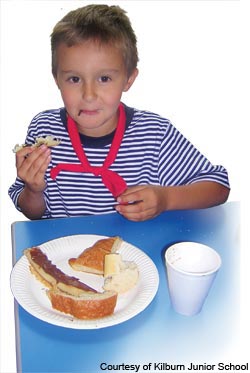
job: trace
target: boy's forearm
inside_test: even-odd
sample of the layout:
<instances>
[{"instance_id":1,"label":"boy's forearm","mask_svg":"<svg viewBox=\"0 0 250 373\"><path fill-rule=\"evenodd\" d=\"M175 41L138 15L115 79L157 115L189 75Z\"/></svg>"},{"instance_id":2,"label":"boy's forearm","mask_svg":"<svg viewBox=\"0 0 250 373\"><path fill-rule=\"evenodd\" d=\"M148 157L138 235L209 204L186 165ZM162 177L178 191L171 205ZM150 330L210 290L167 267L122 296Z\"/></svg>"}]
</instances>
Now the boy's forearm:
<instances>
[{"instance_id":1,"label":"boy's forearm","mask_svg":"<svg viewBox=\"0 0 250 373\"><path fill-rule=\"evenodd\" d=\"M205 182L199 182L188 185L179 186L167 187L166 210L187 209L206 208L224 203L227 199L229 194L229 189L218 183L214 182Z\"/></svg>"},{"instance_id":2,"label":"boy's forearm","mask_svg":"<svg viewBox=\"0 0 250 373\"><path fill-rule=\"evenodd\" d=\"M40 219L45 211L46 207L45 201L44 199L43 192L33 192L26 187L25 187L21 193L18 199L18 205L22 212L27 218L32 219Z\"/></svg>"}]
</instances>

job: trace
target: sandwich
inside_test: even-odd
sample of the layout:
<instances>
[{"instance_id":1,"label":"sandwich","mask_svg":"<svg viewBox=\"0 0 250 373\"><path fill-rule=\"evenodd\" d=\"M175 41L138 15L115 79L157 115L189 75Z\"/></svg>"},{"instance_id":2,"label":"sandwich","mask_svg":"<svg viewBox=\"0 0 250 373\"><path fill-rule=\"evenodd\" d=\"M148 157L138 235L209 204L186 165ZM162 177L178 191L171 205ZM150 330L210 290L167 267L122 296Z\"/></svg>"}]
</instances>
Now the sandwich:
<instances>
[{"instance_id":1,"label":"sandwich","mask_svg":"<svg viewBox=\"0 0 250 373\"><path fill-rule=\"evenodd\" d=\"M50 261L45 253L38 247L33 247L23 251L28 260L32 274L48 288L47 293L53 308L61 312L67 313L79 319L95 319L113 314L117 301L117 292L111 291L98 292L94 289L83 283L78 279L66 274L58 268Z\"/></svg>"},{"instance_id":2,"label":"sandwich","mask_svg":"<svg viewBox=\"0 0 250 373\"><path fill-rule=\"evenodd\" d=\"M75 270L85 272L101 275L105 274L104 273L104 262L106 254L114 253L119 250L123 241L120 237L114 236L116 237L112 237L101 239L96 242L90 247L86 249L76 258L70 258L68 262L71 267Z\"/></svg>"}]
</instances>

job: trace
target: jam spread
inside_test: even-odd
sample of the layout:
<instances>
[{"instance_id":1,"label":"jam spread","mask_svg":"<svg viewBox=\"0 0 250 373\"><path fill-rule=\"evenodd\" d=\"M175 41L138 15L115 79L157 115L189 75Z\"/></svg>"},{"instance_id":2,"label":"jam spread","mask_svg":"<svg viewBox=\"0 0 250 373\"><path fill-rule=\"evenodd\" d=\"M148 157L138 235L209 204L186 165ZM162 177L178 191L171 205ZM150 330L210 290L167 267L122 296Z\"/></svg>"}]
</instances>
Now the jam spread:
<instances>
[{"instance_id":1,"label":"jam spread","mask_svg":"<svg viewBox=\"0 0 250 373\"><path fill-rule=\"evenodd\" d=\"M52 263L42 251L38 247L34 247L30 250L30 254L33 261L38 265L47 273L53 277L57 282L60 282L70 286L72 286L85 291L98 292L87 285L81 282L77 278L67 275L64 273Z\"/></svg>"}]
</instances>

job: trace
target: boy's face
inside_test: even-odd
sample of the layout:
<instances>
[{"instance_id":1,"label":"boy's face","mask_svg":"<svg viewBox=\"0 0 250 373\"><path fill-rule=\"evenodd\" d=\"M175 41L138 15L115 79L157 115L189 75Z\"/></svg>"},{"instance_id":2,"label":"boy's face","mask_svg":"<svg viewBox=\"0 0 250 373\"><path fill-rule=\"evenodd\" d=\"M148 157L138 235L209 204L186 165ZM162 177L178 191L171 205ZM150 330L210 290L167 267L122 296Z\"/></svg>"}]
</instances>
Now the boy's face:
<instances>
[{"instance_id":1,"label":"boy's face","mask_svg":"<svg viewBox=\"0 0 250 373\"><path fill-rule=\"evenodd\" d=\"M101 45L90 40L68 48L65 44L60 44L57 50L57 74L55 78L57 84L60 90L64 104L68 113L77 123L79 132L87 135L96 137L103 136L113 131L116 127L118 116L117 112L121 97L123 92L128 90L133 83L137 75L137 69L128 78L121 51L111 45Z\"/></svg>"}]
</instances>

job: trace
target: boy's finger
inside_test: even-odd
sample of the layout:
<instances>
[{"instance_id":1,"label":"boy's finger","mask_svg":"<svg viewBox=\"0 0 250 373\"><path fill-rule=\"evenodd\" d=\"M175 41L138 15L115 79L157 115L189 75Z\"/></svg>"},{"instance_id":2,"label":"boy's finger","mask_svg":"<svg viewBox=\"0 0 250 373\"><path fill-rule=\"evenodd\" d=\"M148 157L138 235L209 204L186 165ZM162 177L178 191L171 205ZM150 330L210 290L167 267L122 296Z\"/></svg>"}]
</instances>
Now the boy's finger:
<instances>
[{"instance_id":1,"label":"boy's finger","mask_svg":"<svg viewBox=\"0 0 250 373\"><path fill-rule=\"evenodd\" d=\"M22 164L24 160L28 158L28 156L32 153L34 149L31 147L26 147L22 149L16 153L16 167L18 167Z\"/></svg>"}]
</instances>

